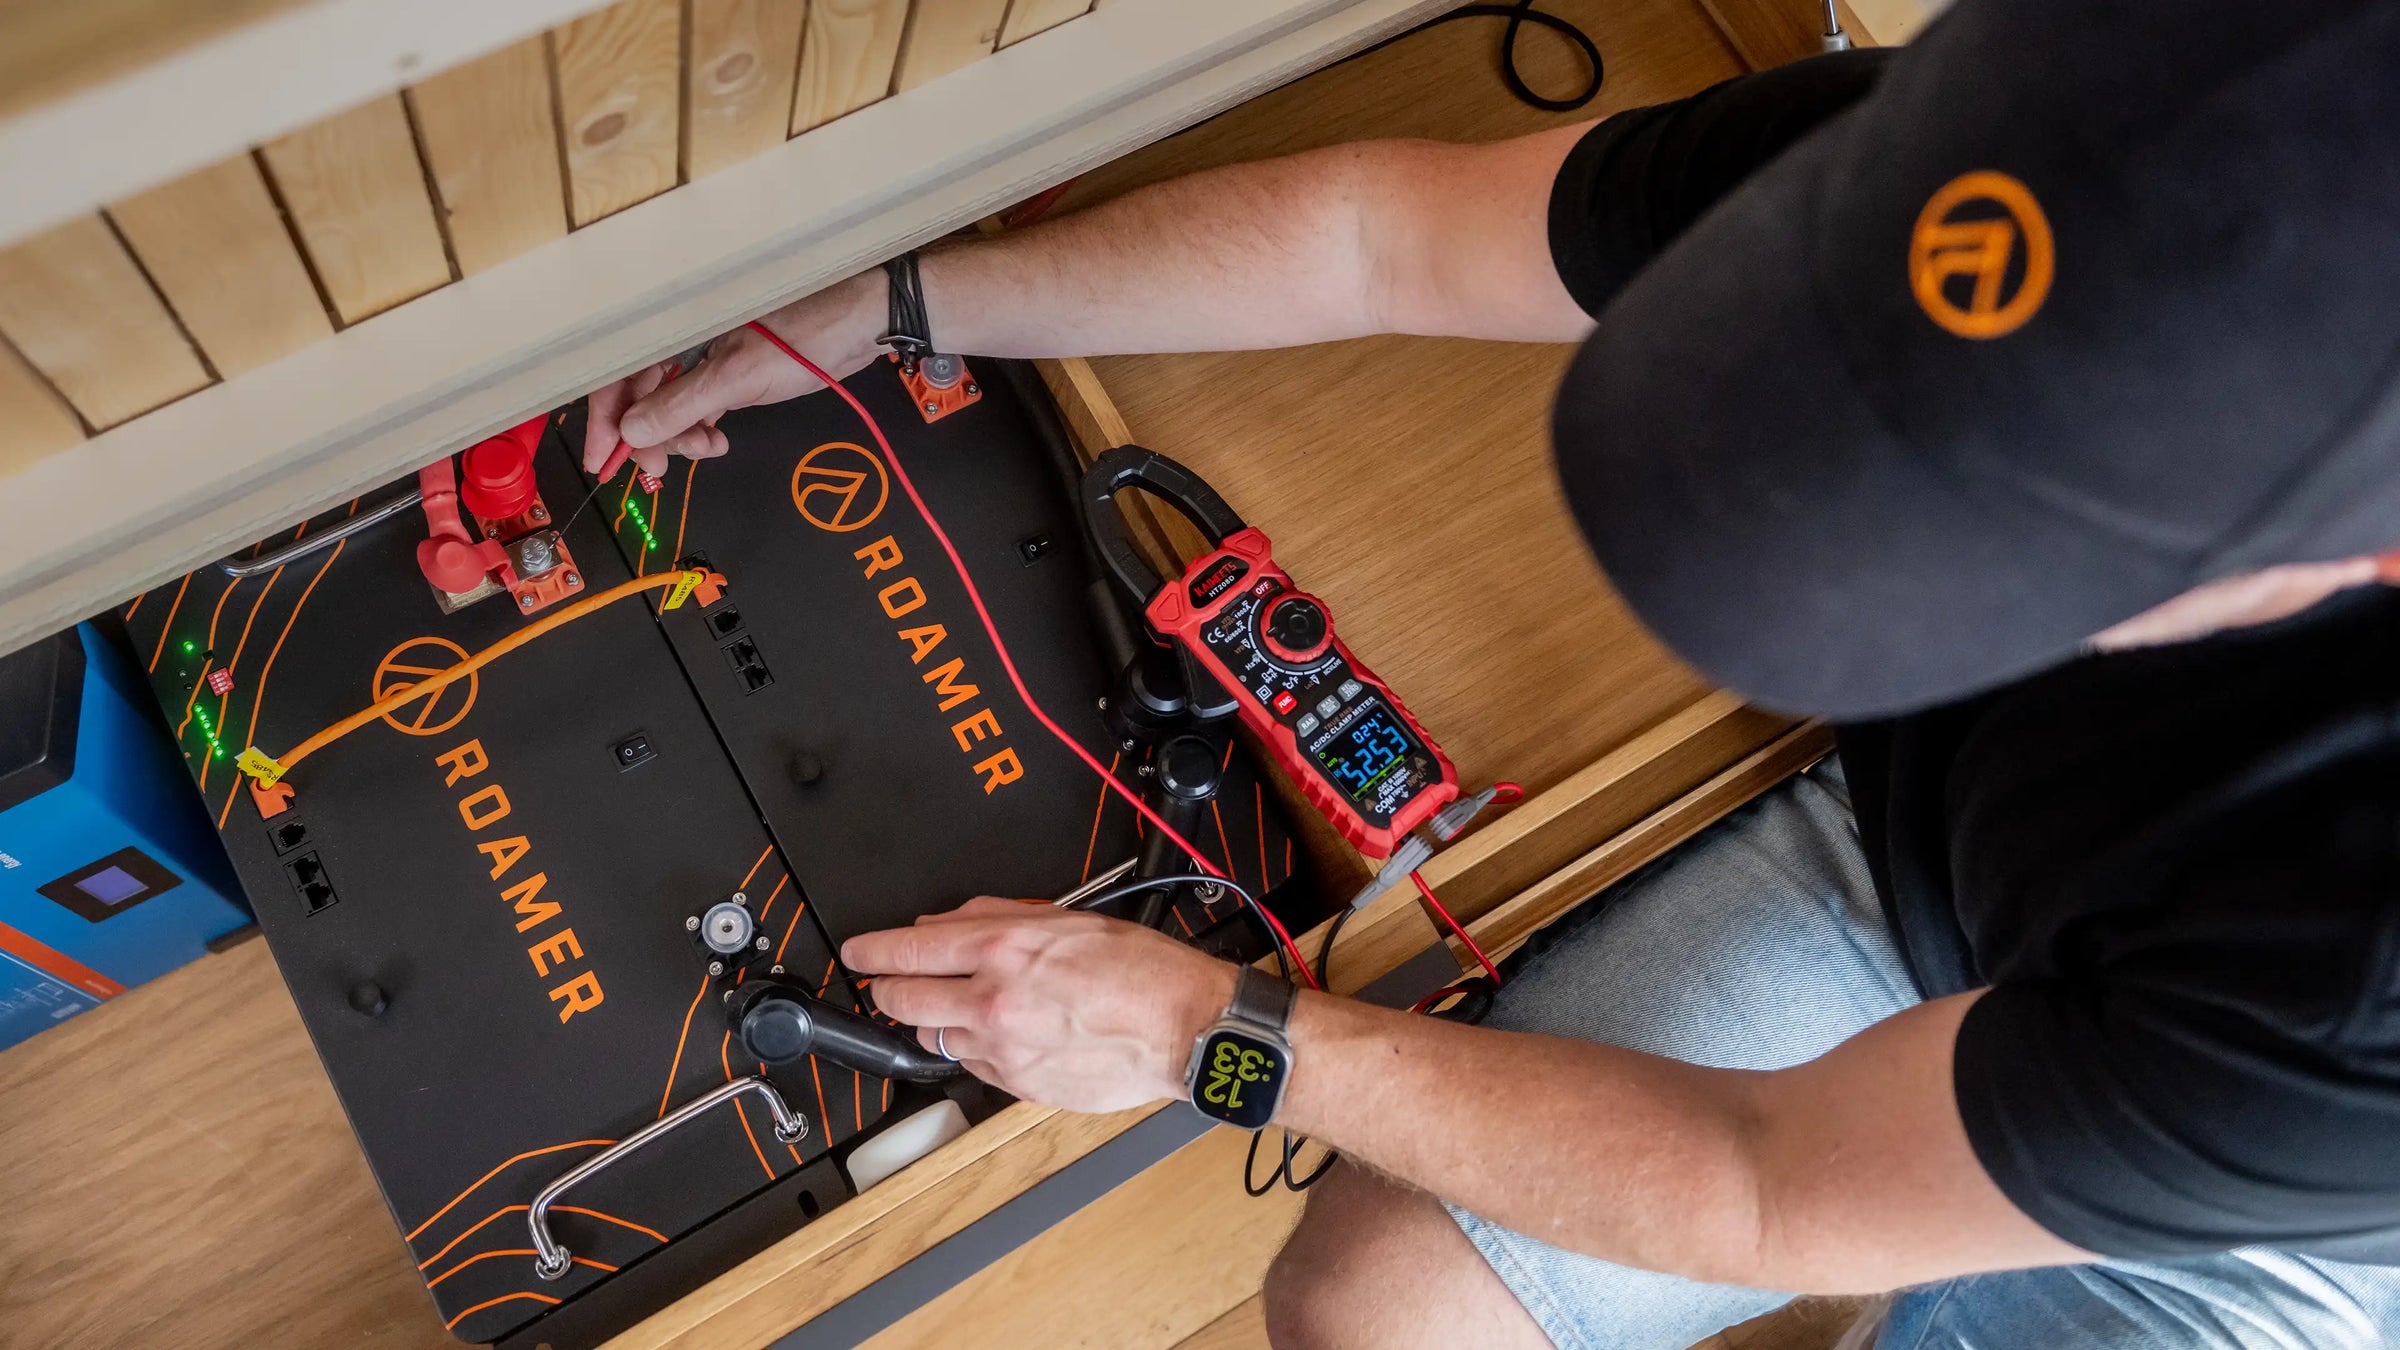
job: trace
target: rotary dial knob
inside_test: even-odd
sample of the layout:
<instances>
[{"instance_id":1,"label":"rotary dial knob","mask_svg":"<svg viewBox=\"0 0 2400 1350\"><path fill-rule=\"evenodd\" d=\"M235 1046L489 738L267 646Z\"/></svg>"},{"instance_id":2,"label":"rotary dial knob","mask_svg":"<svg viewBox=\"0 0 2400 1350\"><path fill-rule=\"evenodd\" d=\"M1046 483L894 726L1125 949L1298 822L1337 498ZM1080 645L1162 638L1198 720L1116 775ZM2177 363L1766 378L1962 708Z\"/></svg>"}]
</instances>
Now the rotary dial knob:
<instances>
[{"instance_id":1,"label":"rotary dial knob","mask_svg":"<svg viewBox=\"0 0 2400 1350\"><path fill-rule=\"evenodd\" d=\"M1324 655L1331 645L1332 637L1330 622L1324 607L1312 597L1299 592L1288 592L1268 600L1261 608L1258 623L1262 647L1268 656L1279 663L1295 665L1308 663Z\"/></svg>"}]
</instances>

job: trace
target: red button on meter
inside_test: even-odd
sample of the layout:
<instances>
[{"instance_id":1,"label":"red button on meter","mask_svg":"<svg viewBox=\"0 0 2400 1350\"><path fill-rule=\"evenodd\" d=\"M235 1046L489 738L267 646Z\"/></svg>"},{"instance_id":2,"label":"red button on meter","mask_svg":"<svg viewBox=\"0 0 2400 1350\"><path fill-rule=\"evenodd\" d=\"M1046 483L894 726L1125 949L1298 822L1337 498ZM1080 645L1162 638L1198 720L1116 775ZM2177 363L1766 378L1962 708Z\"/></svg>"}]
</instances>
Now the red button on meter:
<instances>
[{"instance_id":1,"label":"red button on meter","mask_svg":"<svg viewBox=\"0 0 2400 1350\"><path fill-rule=\"evenodd\" d=\"M1289 691L1278 692L1273 701L1274 710L1279 714L1289 715L1297 705L1297 698Z\"/></svg>"}]
</instances>

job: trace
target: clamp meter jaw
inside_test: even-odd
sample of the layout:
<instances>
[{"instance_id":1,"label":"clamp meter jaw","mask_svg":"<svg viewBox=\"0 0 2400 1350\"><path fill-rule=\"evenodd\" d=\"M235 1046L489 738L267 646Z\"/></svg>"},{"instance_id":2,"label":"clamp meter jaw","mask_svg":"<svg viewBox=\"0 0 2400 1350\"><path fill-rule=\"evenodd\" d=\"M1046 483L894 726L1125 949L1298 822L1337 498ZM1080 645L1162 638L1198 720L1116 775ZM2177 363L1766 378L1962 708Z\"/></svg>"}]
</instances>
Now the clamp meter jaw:
<instances>
[{"instance_id":1,"label":"clamp meter jaw","mask_svg":"<svg viewBox=\"0 0 2400 1350\"><path fill-rule=\"evenodd\" d=\"M1143 602L1145 617L1156 636L1178 647L1231 694L1241 719L1257 733L1308 800L1347 840L1373 859L1389 857L1407 834L1460 794L1456 769L1390 690L1342 642L1324 603L1301 589L1274 560L1267 535L1243 522L1211 488L1173 460L1138 446L1112 448L1097 460L1085 477L1084 511L1098 549L1122 584ZM1197 526L1213 547L1171 582L1159 577L1131 544L1113 502L1119 490L1138 486L1170 503Z\"/></svg>"}]
</instances>

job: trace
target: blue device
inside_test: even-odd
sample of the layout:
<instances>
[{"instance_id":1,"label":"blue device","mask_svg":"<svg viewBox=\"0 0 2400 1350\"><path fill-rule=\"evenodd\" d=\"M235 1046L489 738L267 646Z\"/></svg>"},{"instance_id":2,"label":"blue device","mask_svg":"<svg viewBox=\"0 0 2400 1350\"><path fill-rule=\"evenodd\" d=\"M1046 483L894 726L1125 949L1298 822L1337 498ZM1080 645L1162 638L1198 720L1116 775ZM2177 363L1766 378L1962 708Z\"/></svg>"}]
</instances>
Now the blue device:
<instances>
[{"instance_id":1,"label":"blue device","mask_svg":"<svg viewBox=\"0 0 2400 1350\"><path fill-rule=\"evenodd\" d=\"M0 1049L202 955L210 942L252 922L228 860L133 658L89 622L0 658Z\"/></svg>"}]
</instances>

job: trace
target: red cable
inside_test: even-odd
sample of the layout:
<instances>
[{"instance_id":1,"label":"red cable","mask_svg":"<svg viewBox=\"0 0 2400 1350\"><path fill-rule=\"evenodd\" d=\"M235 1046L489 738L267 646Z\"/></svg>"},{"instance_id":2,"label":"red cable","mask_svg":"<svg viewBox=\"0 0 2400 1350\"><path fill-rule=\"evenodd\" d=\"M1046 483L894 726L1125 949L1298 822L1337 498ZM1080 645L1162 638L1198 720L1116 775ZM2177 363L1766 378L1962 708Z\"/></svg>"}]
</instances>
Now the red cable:
<instances>
[{"instance_id":1,"label":"red cable","mask_svg":"<svg viewBox=\"0 0 2400 1350\"><path fill-rule=\"evenodd\" d=\"M1111 774L1096 758L1043 711L1022 679L961 556L916 489L876 419L846 387L758 321L747 324L842 398L867 426L896 478L949 558L1018 696L1037 721L1150 823L1184 851L1210 876L1229 881L1229 877L1133 792ZM1285 926L1261 902L1254 906L1311 989L1320 987Z\"/></svg>"},{"instance_id":2,"label":"red cable","mask_svg":"<svg viewBox=\"0 0 2400 1350\"><path fill-rule=\"evenodd\" d=\"M1450 929L1457 935L1483 967L1497 988L1501 983L1501 977L1494 964L1468 932L1440 901L1418 872L1412 870L1410 877L1423 897Z\"/></svg>"}]
</instances>

